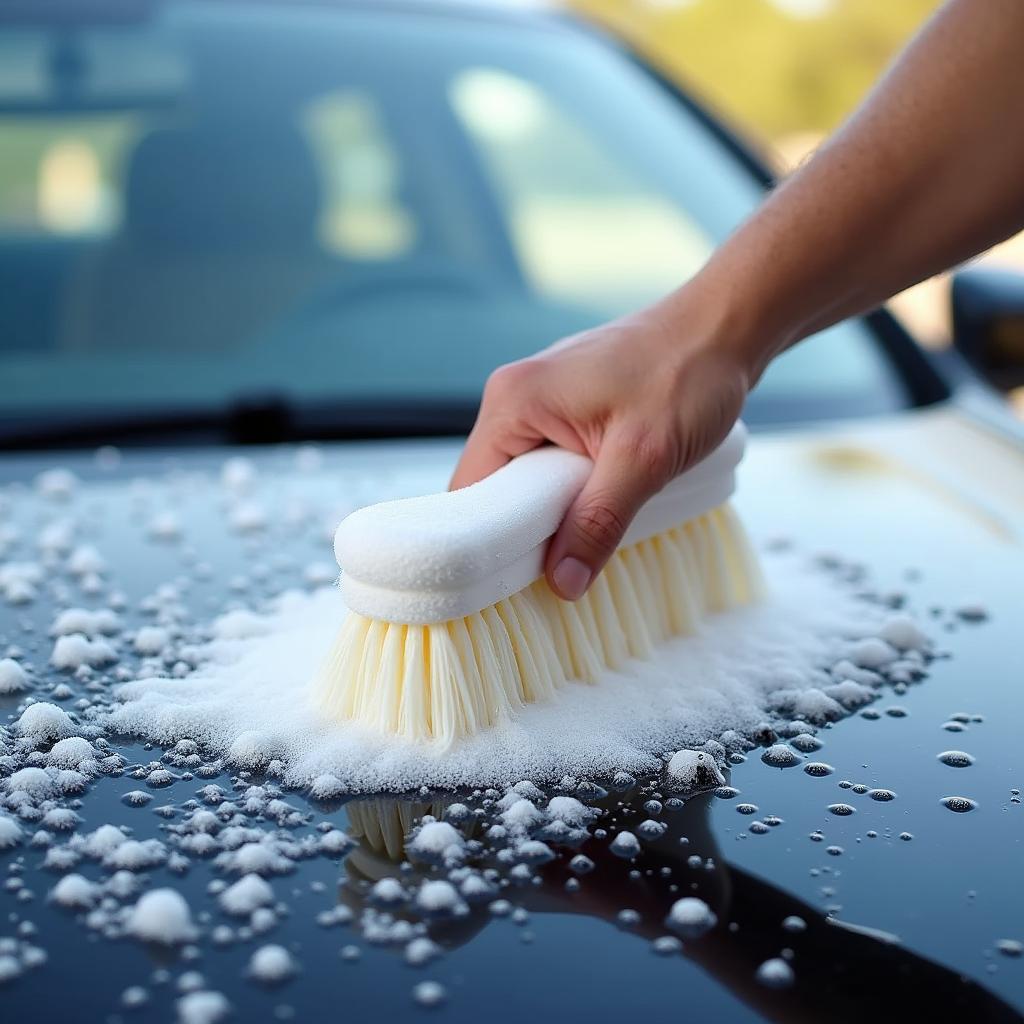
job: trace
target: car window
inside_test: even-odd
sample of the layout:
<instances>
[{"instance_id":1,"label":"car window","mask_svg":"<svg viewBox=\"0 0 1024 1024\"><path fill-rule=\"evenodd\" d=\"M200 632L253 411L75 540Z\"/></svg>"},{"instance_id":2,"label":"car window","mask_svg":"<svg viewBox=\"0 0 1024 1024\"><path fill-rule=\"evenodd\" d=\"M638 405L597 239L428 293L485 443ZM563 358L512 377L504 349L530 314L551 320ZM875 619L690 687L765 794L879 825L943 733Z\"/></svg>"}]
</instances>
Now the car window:
<instances>
[{"instance_id":1,"label":"car window","mask_svg":"<svg viewBox=\"0 0 1024 1024\"><path fill-rule=\"evenodd\" d=\"M457 74L449 86L454 110L485 164L524 272L536 292L553 299L579 303L612 316L673 287L698 269L713 248L713 240L685 208L652 188L626 160L537 84L499 69L475 66Z\"/></svg>"},{"instance_id":2,"label":"car window","mask_svg":"<svg viewBox=\"0 0 1024 1024\"><path fill-rule=\"evenodd\" d=\"M470 406L492 368L651 300L692 273L760 199L760 185L706 126L649 75L602 42L544 21L502 21L425 11L192 3L182 0L126 25L0 28L0 352L0 420L73 414L219 410L269 394L295 408L325 404L337 409L406 407L410 400ZM788 355L768 372L749 406L750 420L894 409L905 401L898 379L864 325L850 321Z\"/></svg>"}]
</instances>

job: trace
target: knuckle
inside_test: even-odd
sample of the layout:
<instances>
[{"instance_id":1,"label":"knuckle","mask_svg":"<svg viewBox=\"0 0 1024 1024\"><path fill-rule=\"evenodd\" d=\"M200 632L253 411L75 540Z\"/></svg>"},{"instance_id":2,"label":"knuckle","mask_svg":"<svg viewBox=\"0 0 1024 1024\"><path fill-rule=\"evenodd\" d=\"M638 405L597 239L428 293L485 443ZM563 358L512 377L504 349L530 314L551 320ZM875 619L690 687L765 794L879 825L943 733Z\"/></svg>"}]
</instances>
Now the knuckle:
<instances>
[{"instance_id":1,"label":"knuckle","mask_svg":"<svg viewBox=\"0 0 1024 1024\"><path fill-rule=\"evenodd\" d=\"M625 517L609 501L599 498L585 502L576 512L575 519L576 526L581 535L595 547L604 550L612 549L618 544L628 525Z\"/></svg>"},{"instance_id":2,"label":"knuckle","mask_svg":"<svg viewBox=\"0 0 1024 1024\"><path fill-rule=\"evenodd\" d=\"M659 482L672 473L673 459L673 447L663 433L642 426L627 432L621 442L623 456L631 467L644 478L653 482Z\"/></svg>"},{"instance_id":3,"label":"knuckle","mask_svg":"<svg viewBox=\"0 0 1024 1024\"><path fill-rule=\"evenodd\" d=\"M533 379L534 374L533 365L526 360L503 365L491 373L485 385L485 395L499 400L520 394L528 387Z\"/></svg>"}]
</instances>

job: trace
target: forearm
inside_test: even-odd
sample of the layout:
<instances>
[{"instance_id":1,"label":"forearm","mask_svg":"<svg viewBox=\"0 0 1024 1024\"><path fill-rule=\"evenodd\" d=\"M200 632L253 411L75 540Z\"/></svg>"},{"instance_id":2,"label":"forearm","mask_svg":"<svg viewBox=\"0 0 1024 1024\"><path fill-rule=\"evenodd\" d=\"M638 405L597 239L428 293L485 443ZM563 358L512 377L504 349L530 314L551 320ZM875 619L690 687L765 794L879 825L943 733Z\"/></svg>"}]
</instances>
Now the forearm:
<instances>
[{"instance_id":1,"label":"forearm","mask_svg":"<svg viewBox=\"0 0 1024 1024\"><path fill-rule=\"evenodd\" d=\"M755 378L774 355L804 337L850 315L871 309L898 291L987 248L1024 225L1024 68L1020 55L1024 34L1024 4L1016 0L951 0L912 45L846 126L802 168L793 174L717 252L693 282L719 312L721 329L745 349ZM668 314L676 302L691 306L686 287L666 301Z\"/></svg>"}]
</instances>

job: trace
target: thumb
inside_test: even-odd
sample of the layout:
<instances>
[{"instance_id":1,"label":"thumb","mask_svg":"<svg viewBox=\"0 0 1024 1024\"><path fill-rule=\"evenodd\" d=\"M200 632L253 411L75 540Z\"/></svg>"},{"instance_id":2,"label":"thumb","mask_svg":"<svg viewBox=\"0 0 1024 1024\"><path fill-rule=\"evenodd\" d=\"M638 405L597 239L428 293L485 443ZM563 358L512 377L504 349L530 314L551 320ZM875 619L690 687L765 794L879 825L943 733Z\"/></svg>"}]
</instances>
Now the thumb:
<instances>
[{"instance_id":1,"label":"thumb","mask_svg":"<svg viewBox=\"0 0 1024 1024\"><path fill-rule=\"evenodd\" d=\"M582 596L621 542L628 527L640 507L665 484L669 475L660 456L643 446L606 435L594 468L585 486L570 508L560 528L549 545L546 562L546 575L553 590L565 600L576 600Z\"/></svg>"}]
</instances>

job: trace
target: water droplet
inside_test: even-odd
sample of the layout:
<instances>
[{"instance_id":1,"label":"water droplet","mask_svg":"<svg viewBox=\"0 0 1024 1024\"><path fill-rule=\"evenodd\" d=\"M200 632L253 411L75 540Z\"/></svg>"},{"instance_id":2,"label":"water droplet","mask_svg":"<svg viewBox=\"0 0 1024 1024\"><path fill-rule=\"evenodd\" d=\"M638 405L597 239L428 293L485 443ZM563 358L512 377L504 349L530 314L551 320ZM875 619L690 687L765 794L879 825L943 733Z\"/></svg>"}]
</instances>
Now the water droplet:
<instances>
[{"instance_id":1,"label":"water droplet","mask_svg":"<svg viewBox=\"0 0 1024 1024\"><path fill-rule=\"evenodd\" d=\"M826 848L826 853L835 857L841 856L844 852L843 847L838 845L831 845Z\"/></svg>"},{"instance_id":2,"label":"water droplet","mask_svg":"<svg viewBox=\"0 0 1024 1024\"><path fill-rule=\"evenodd\" d=\"M869 797L873 800L881 802L888 802L896 799L896 793L888 789L880 788L868 790Z\"/></svg>"},{"instance_id":3,"label":"water droplet","mask_svg":"<svg viewBox=\"0 0 1024 1024\"><path fill-rule=\"evenodd\" d=\"M901 841L908 842L913 840L913 834L905 831L900 833L898 837Z\"/></svg>"},{"instance_id":4,"label":"water droplet","mask_svg":"<svg viewBox=\"0 0 1024 1024\"><path fill-rule=\"evenodd\" d=\"M960 732L965 731L966 726L957 721L950 720L944 723L942 727L944 730L952 732Z\"/></svg>"},{"instance_id":5,"label":"water droplet","mask_svg":"<svg viewBox=\"0 0 1024 1024\"><path fill-rule=\"evenodd\" d=\"M828 806L828 811L833 814L839 816L848 816L856 813L856 809L851 805L843 803L836 803Z\"/></svg>"},{"instance_id":6,"label":"water droplet","mask_svg":"<svg viewBox=\"0 0 1024 1024\"><path fill-rule=\"evenodd\" d=\"M795 979L793 968L783 958L773 958L761 963L756 972L756 978L758 982L768 988L775 989L785 989L791 987Z\"/></svg>"},{"instance_id":7,"label":"water droplet","mask_svg":"<svg viewBox=\"0 0 1024 1024\"><path fill-rule=\"evenodd\" d=\"M739 794L739 790L730 786L721 786L714 790L714 795L719 798L725 800L733 799Z\"/></svg>"},{"instance_id":8,"label":"water droplet","mask_svg":"<svg viewBox=\"0 0 1024 1024\"><path fill-rule=\"evenodd\" d=\"M975 810L978 806L977 802L969 798L958 796L950 796L942 798L941 803L948 809L957 813L964 813Z\"/></svg>"},{"instance_id":9,"label":"water droplet","mask_svg":"<svg viewBox=\"0 0 1024 1024\"><path fill-rule=\"evenodd\" d=\"M748 815L756 814L759 809L757 806L751 803L741 803L736 805L736 811L741 814Z\"/></svg>"},{"instance_id":10,"label":"water droplet","mask_svg":"<svg viewBox=\"0 0 1024 1024\"><path fill-rule=\"evenodd\" d=\"M823 777L833 773L835 768L823 762L810 762L804 765L804 771L808 774L815 777Z\"/></svg>"},{"instance_id":11,"label":"water droplet","mask_svg":"<svg viewBox=\"0 0 1024 1024\"><path fill-rule=\"evenodd\" d=\"M872 708L868 708L860 711L860 716L866 720L875 721L880 719L881 713L876 709Z\"/></svg>"},{"instance_id":12,"label":"water droplet","mask_svg":"<svg viewBox=\"0 0 1024 1024\"><path fill-rule=\"evenodd\" d=\"M774 815L768 815L763 820L764 824L770 827L777 827L783 823L783 819L781 817Z\"/></svg>"},{"instance_id":13,"label":"water droplet","mask_svg":"<svg viewBox=\"0 0 1024 1024\"><path fill-rule=\"evenodd\" d=\"M809 840L816 842L822 842L824 838L824 834L819 830L815 830L815 831L809 834Z\"/></svg>"},{"instance_id":14,"label":"water droplet","mask_svg":"<svg viewBox=\"0 0 1024 1024\"><path fill-rule=\"evenodd\" d=\"M749 831L754 834L764 834L770 831L769 827L764 822L756 821L750 824Z\"/></svg>"},{"instance_id":15,"label":"water droplet","mask_svg":"<svg viewBox=\"0 0 1024 1024\"><path fill-rule=\"evenodd\" d=\"M777 744L767 748L761 755L762 762L772 767L779 768L789 768L801 763L798 757L788 746Z\"/></svg>"},{"instance_id":16,"label":"water droplet","mask_svg":"<svg viewBox=\"0 0 1024 1024\"><path fill-rule=\"evenodd\" d=\"M973 756L963 751L953 750L946 750L937 755L937 759L942 763L950 767L963 768L973 765L975 760Z\"/></svg>"},{"instance_id":17,"label":"water droplet","mask_svg":"<svg viewBox=\"0 0 1024 1024\"><path fill-rule=\"evenodd\" d=\"M1013 958L1024 956L1024 944L1020 941L1012 939L1000 939L995 942L996 948L1002 955Z\"/></svg>"},{"instance_id":18,"label":"water droplet","mask_svg":"<svg viewBox=\"0 0 1024 1024\"><path fill-rule=\"evenodd\" d=\"M799 751L805 753L810 753L819 750L823 745L822 741L813 735L808 733L802 733L795 736L790 740L790 744Z\"/></svg>"},{"instance_id":19,"label":"water droplet","mask_svg":"<svg viewBox=\"0 0 1024 1024\"><path fill-rule=\"evenodd\" d=\"M862 795L868 792L869 787L863 784L855 784L850 788L855 794Z\"/></svg>"},{"instance_id":20,"label":"water droplet","mask_svg":"<svg viewBox=\"0 0 1024 1024\"><path fill-rule=\"evenodd\" d=\"M782 922L782 928L788 932L797 933L805 931L807 926L804 919L796 915L792 915L785 918Z\"/></svg>"},{"instance_id":21,"label":"water droplet","mask_svg":"<svg viewBox=\"0 0 1024 1024\"><path fill-rule=\"evenodd\" d=\"M900 718L906 717L910 714L907 709L901 706L891 706L886 708L885 712L889 717Z\"/></svg>"},{"instance_id":22,"label":"water droplet","mask_svg":"<svg viewBox=\"0 0 1024 1024\"><path fill-rule=\"evenodd\" d=\"M840 780L837 784L840 788L845 789L852 789L853 783L847 780Z\"/></svg>"}]
</instances>

